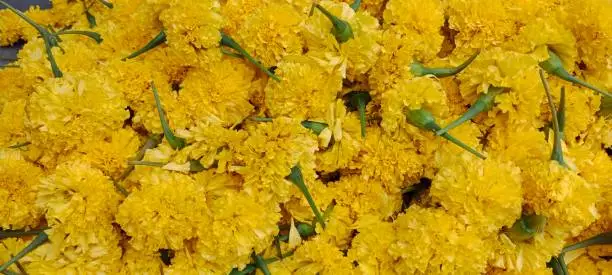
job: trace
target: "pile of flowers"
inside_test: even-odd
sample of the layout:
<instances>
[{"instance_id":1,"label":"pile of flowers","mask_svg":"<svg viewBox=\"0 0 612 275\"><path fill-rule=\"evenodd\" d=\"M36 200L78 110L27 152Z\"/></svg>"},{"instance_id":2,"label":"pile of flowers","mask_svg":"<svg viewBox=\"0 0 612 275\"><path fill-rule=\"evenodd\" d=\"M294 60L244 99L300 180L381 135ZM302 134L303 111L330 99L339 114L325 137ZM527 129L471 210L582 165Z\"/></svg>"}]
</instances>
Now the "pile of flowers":
<instances>
[{"instance_id":1,"label":"pile of flowers","mask_svg":"<svg viewBox=\"0 0 612 275\"><path fill-rule=\"evenodd\" d=\"M0 274L552 274L607 274L612 268L612 186L612 6L608 0L516 1L488 0L321 0L54 0L49 11L33 7L23 13L0 1L0 46L26 41L16 60L0 69L0 251Z\"/></svg>"}]
</instances>

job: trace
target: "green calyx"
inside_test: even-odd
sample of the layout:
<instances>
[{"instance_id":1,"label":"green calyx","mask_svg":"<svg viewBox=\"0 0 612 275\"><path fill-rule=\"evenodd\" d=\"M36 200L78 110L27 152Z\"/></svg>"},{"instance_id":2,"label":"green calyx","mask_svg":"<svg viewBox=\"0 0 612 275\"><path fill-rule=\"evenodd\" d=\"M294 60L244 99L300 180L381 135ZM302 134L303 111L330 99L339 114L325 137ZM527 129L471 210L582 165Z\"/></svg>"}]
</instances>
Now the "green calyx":
<instances>
[{"instance_id":1,"label":"green calyx","mask_svg":"<svg viewBox=\"0 0 612 275\"><path fill-rule=\"evenodd\" d=\"M433 75L439 78L445 77L452 76L459 73L465 69L470 64L475 60L478 55L479 55L480 51L478 51L468 59L458 66L450 68L431 68L425 67L422 63L418 62L414 62L410 65L411 71L413 75L418 77L428 75Z\"/></svg>"},{"instance_id":2,"label":"green calyx","mask_svg":"<svg viewBox=\"0 0 612 275\"><path fill-rule=\"evenodd\" d=\"M10 266L18 261L29 253L37 248L48 240L48 236L43 230L43 232L39 232L30 244L29 244L18 253L11 258L11 259L0 266L0 272L3 272L7 270Z\"/></svg>"},{"instance_id":3,"label":"green calyx","mask_svg":"<svg viewBox=\"0 0 612 275\"><path fill-rule=\"evenodd\" d=\"M505 232L510 239L514 241L524 241L528 240L532 238L537 234L543 232L546 225L547 219L545 216L539 215L524 215L514 223L512 227Z\"/></svg>"},{"instance_id":4,"label":"green calyx","mask_svg":"<svg viewBox=\"0 0 612 275\"><path fill-rule=\"evenodd\" d=\"M561 131L560 120L564 125L565 117L564 119L565 111L565 91L562 87L561 92L561 103L563 111L561 114L561 120L554 105L549 85L544 74L543 70L539 69L539 74L545 90L548 102L548 105L552 115L552 121L554 137L553 148L551 155L551 160L555 160L561 165L567 167L566 161L564 161L562 145L562 136Z\"/></svg>"},{"instance_id":5,"label":"green calyx","mask_svg":"<svg viewBox=\"0 0 612 275\"><path fill-rule=\"evenodd\" d=\"M158 34L143 47L137 50L126 57L122 59L123 61L137 57L166 42L167 41L167 37L165 31L166 30L161 30Z\"/></svg>"},{"instance_id":6,"label":"green calyx","mask_svg":"<svg viewBox=\"0 0 612 275\"><path fill-rule=\"evenodd\" d=\"M577 84L590 89L606 97L612 97L612 94L602 89L596 87L570 74L563 66L561 58L552 50L548 48L549 59L539 63L539 66L547 72L556 76L566 81Z\"/></svg>"},{"instance_id":7,"label":"green calyx","mask_svg":"<svg viewBox=\"0 0 612 275\"><path fill-rule=\"evenodd\" d=\"M315 229L312 225L305 223L298 223L296 227L297 230L301 237L309 237L315 234Z\"/></svg>"},{"instance_id":8,"label":"green calyx","mask_svg":"<svg viewBox=\"0 0 612 275\"><path fill-rule=\"evenodd\" d=\"M290 181L299 188L304 195L316 218L320 225L325 229L326 225L323 217L312 197L305 183L302 175L301 168L297 165L291 168L291 172L287 178Z\"/></svg>"},{"instance_id":9,"label":"green calyx","mask_svg":"<svg viewBox=\"0 0 612 275\"><path fill-rule=\"evenodd\" d=\"M114 7L114 5L112 3L105 0L96 0L105 6L110 9L113 9Z\"/></svg>"},{"instance_id":10,"label":"green calyx","mask_svg":"<svg viewBox=\"0 0 612 275\"><path fill-rule=\"evenodd\" d=\"M280 78L273 73L253 57L243 48L231 37L223 32L221 32L221 40L220 42L221 46L228 47L236 51L240 55L235 55L235 57L243 57L245 58L268 76L277 81L280 81Z\"/></svg>"},{"instance_id":11,"label":"green calyx","mask_svg":"<svg viewBox=\"0 0 612 275\"><path fill-rule=\"evenodd\" d=\"M328 124L325 123L312 121L308 120L305 120L301 122L301 125L305 128L309 129L317 135L321 134L321 133L324 129L328 127Z\"/></svg>"},{"instance_id":12,"label":"green calyx","mask_svg":"<svg viewBox=\"0 0 612 275\"><path fill-rule=\"evenodd\" d=\"M334 36L336 38L337 42L341 44L346 42L354 37L354 35L351 26L347 21L343 20L336 16L332 14L324 8L318 4L314 4L314 7L320 11L332 22L333 26L331 32Z\"/></svg>"},{"instance_id":13,"label":"green calyx","mask_svg":"<svg viewBox=\"0 0 612 275\"><path fill-rule=\"evenodd\" d=\"M97 26L97 21L94 15L89 12L89 10L86 10L85 13L90 28L93 28Z\"/></svg>"},{"instance_id":14,"label":"green calyx","mask_svg":"<svg viewBox=\"0 0 612 275\"><path fill-rule=\"evenodd\" d=\"M435 119L431 113L425 109L422 108L420 109L406 111L405 115L408 122L413 125L424 130L435 132L439 131L441 128L435 121ZM486 159L486 157L479 152L464 143L447 133L439 135L442 137L462 148L467 151L482 159Z\"/></svg>"},{"instance_id":15,"label":"green calyx","mask_svg":"<svg viewBox=\"0 0 612 275\"><path fill-rule=\"evenodd\" d=\"M368 91L353 91L345 95L347 107L351 110L356 110L359 112L359 116L361 128L361 136L365 139L366 133L366 128L367 124L366 117L366 106L372 99Z\"/></svg>"},{"instance_id":16,"label":"green calyx","mask_svg":"<svg viewBox=\"0 0 612 275\"><path fill-rule=\"evenodd\" d=\"M495 106L495 100L496 96L500 94L506 90L503 88L490 86L486 93L481 94L470 108L459 118L449 124L442 129L436 131L436 135L440 136L455 128L469 120L473 119L475 117L479 114L490 110Z\"/></svg>"},{"instance_id":17,"label":"green calyx","mask_svg":"<svg viewBox=\"0 0 612 275\"><path fill-rule=\"evenodd\" d=\"M162 108L157 89L154 83L152 81L151 84L156 104L157 110L159 114L161 124L163 129L164 135L166 139L172 148L176 150L180 150L186 146L186 140L182 138L175 136L170 128L169 124L165 116L163 108Z\"/></svg>"},{"instance_id":18,"label":"green calyx","mask_svg":"<svg viewBox=\"0 0 612 275\"><path fill-rule=\"evenodd\" d=\"M53 55L52 48L55 47L60 47L59 44L61 42L60 35L69 34L73 34L84 35L96 40L99 44L102 40L99 34L93 32L85 31L67 30L56 32L50 28L46 28L37 23L30 18L22 12L16 9L4 1L0 0L0 5L4 6L12 12L21 18L37 30L41 36L44 42L47 59L49 60L54 77L59 78L63 76L63 74L58 65Z\"/></svg>"},{"instance_id":19,"label":"green calyx","mask_svg":"<svg viewBox=\"0 0 612 275\"><path fill-rule=\"evenodd\" d=\"M601 101L600 108L597 114L602 117L607 118L611 118L612 116L612 98L608 97L603 97Z\"/></svg>"},{"instance_id":20,"label":"green calyx","mask_svg":"<svg viewBox=\"0 0 612 275\"><path fill-rule=\"evenodd\" d=\"M360 7L362 1L360 0L355 0L351 5L350 3L350 7L356 12Z\"/></svg>"}]
</instances>

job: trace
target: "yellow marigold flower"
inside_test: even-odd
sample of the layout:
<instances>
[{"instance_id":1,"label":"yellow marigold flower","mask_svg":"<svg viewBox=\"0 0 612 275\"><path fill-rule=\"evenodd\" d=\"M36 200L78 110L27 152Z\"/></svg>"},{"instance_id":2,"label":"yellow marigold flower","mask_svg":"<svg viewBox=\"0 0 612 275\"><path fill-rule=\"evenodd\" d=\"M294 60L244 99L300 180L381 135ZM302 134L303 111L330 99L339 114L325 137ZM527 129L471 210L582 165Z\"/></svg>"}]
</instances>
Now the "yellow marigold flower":
<instances>
[{"instance_id":1,"label":"yellow marigold flower","mask_svg":"<svg viewBox=\"0 0 612 275\"><path fill-rule=\"evenodd\" d=\"M405 213L397 218L394 223L397 239L389 248L388 252L396 260L395 271L399 273L456 274L466 274L483 273L486 267L489 254L482 239L472 231L467 230L466 226L458 219L442 210L438 209L424 208L414 205L407 209Z\"/></svg>"},{"instance_id":2,"label":"yellow marigold flower","mask_svg":"<svg viewBox=\"0 0 612 275\"><path fill-rule=\"evenodd\" d=\"M159 274L160 269L163 264L160 259L159 252L149 253L142 251L136 250L129 245L125 250L123 255L121 261L123 265L120 274L137 274L150 275Z\"/></svg>"},{"instance_id":3,"label":"yellow marigold flower","mask_svg":"<svg viewBox=\"0 0 612 275\"><path fill-rule=\"evenodd\" d=\"M31 226L36 226L42 213L36 205L36 192L38 188L39 177L43 175L41 169L25 160L18 151L2 149L0 153L0 200L4 202L4 207L0 208L0 227L6 229L19 229Z\"/></svg>"},{"instance_id":4,"label":"yellow marigold flower","mask_svg":"<svg viewBox=\"0 0 612 275\"><path fill-rule=\"evenodd\" d=\"M369 75L369 81L375 93L383 93L400 80L412 78L409 65L414 61L426 62L435 58L441 47L444 38L440 33L440 29L444 24L444 9L442 1L408 1L392 0L387 3L383 16L384 20L384 31L381 42L382 46L381 56Z\"/></svg>"},{"instance_id":5,"label":"yellow marigold flower","mask_svg":"<svg viewBox=\"0 0 612 275\"><path fill-rule=\"evenodd\" d=\"M123 251L119 245L121 234L110 222L106 223L94 222L90 224L86 234L76 234L66 228L65 224L59 225L46 231L49 236L49 243L41 246L32 252L33 256L42 259L39 261L33 261L26 266L29 273L36 274L92 274L97 272L110 273L118 273L121 267L120 260Z\"/></svg>"},{"instance_id":6,"label":"yellow marigold flower","mask_svg":"<svg viewBox=\"0 0 612 275\"><path fill-rule=\"evenodd\" d=\"M230 159L223 159L222 155L219 151L221 148L230 147L242 142L247 138L248 133L244 131L238 131L225 128L220 125L212 123L201 123L190 129L184 136L190 144L190 146L184 149L190 151L190 157L193 159L199 159L201 164L207 167L212 166L215 161L218 161L217 166L220 173L224 172Z\"/></svg>"},{"instance_id":7,"label":"yellow marigold flower","mask_svg":"<svg viewBox=\"0 0 612 275\"><path fill-rule=\"evenodd\" d=\"M576 50L575 46L576 42L572 33L562 25L553 17L547 17L545 18L535 18L526 25L521 28L519 33L506 43L503 47L509 50L523 53L540 52L538 61L543 61L549 58L545 53L549 44L554 50L566 63L571 65L576 58Z\"/></svg>"},{"instance_id":8,"label":"yellow marigold flower","mask_svg":"<svg viewBox=\"0 0 612 275\"><path fill-rule=\"evenodd\" d=\"M227 191L224 195L209 202L212 219L208 224L200 226L198 230L198 240L195 246L196 255L204 261L203 266L217 273L227 272L235 267L242 268L251 261L252 252L258 254L268 247L278 232L277 224L280 219L280 210L277 205L267 205L258 198L243 192Z\"/></svg>"},{"instance_id":9,"label":"yellow marigold flower","mask_svg":"<svg viewBox=\"0 0 612 275\"><path fill-rule=\"evenodd\" d=\"M504 5L505 1L463 0L450 0L446 2L448 6L449 26L450 28L459 32L455 37L455 42L458 49L465 51L469 55L476 49L482 49L492 45L498 45L505 41L507 37L513 36L517 31L515 19L509 9Z\"/></svg>"},{"instance_id":10,"label":"yellow marigold flower","mask_svg":"<svg viewBox=\"0 0 612 275\"><path fill-rule=\"evenodd\" d=\"M219 42L221 39L220 30L223 24L223 17L219 14L220 6L219 0L211 0L193 2L177 0L167 1L168 6L159 14L159 18L165 28L169 47L180 55L185 56L185 61L190 62L186 64L195 65L199 61L198 56L200 52L205 52L209 49L213 51L218 51Z\"/></svg>"},{"instance_id":11,"label":"yellow marigold flower","mask_svg":"<svg viewBox=\"0 0 612 275\"><path fill-rule=\"evenodd\" d=\"M125 109L126 103L118 92L94 75L88 75L83 73L74 75L65 74L63 78L50 78L40 85L36 86L36 92L31 95L29 103L26 107L26 111L29 118L29 128L34 130L32 134L32 144L44 148L47 156L42 163L53 163L54 154L64 154L71 151L78 145L108 136L113 131L122 127L124 120L129 117L129 112Z\"/></svg>"},{"instance_id":12,"label":"yellow marigold flower","mask_svg":"<svg viewBox=\"0 0 612 275\"><path fill-rule=\"evenodd\" d=\"M348 252L348 257L352 260L359 262L357 270L364 274L390 274L394 273L395 259L389 254L388 249L395 241L396 237L396 233L394 228L393 223L381 221L379 217L369 216L359 220L357 224L358 235L352 240L351 247Z\"/></svg>"},{"instance_id":13,"label":"yellow marigold flower","mask_svg":"<svg viewBox=\"0 0 612 275\"><path fill-rule=\"evenodd\" d=\"M336 247L328 243L325 239L318 237L305 242L302 246L298 247L291 257L286 258L282 261L269 264L270 272L274 274L298 274L302 275L309 274L319 274L323 275L332 274L352 274L355 272L349 258L345 257L341 251Z\"/></svg>"},{"instance_id":14,"label":"yellow marigold flower","mask_svg":"<svg viewBox=\"0 0 612 275\"><path fill-rule=\"evenodd\" d=\"M335 101L337 94L341 89L342 85L342 78L338 72L329 73L311 58L303 56L286 56L278 65L276 73L282 80L281 82L273 81L269 81L265 89L265 102L269 112L273 117L282 116L289 116L300 119L311 118L325 118L330 104Z\"/></svg>"},{"instance_id":15,"label":"yellow marigold flower","mask_svg":"<svg viewBox=\"0 0 612 275\"><path fill-rule=\"evenodd\" d=\"M191 177L177 173L165 172L168 177L156 184L149 184L131 193L120 206L116 218L122 229L132 238L130 244L138 251L153 252L163 248L178 250L184 247L184 241L195 237L197 229L209 221L208 210L202 187L197 184Z\"/></svg>"},{"instance_id":16,"label":"yellow marigold flower","mask_svg":"<svg viewBox=\"0 0 612 275\"><path fill-rule=\"evenodd\" d=\"M333 138L333 144L325 150L317 154L317 171L332 172L341 169L346 168L358 154L362 145L360 134L360 123L355 114L348 114L343 101L339 99L334 103L330 103L327 121L329 131L333 134L329 139L326 138L324 143L328 145Z\"/></svg>"},{"instance_id":17,"label":"yellow marigold flower","mask_svg":"<svg viewBox=\"0 0 612 275\"><path fill-rule=\"evenodd\" d=\"M136 132L130 129L121 129L112 133L108 139L99 139L82 145L77 149L78 153L72 156L71 158L84 160L89 163L94 167L101 170L106 175L114 179L118 178L124 171L127 167L127 160L135 155L140 146L140 140Z\"/></svg>"},{"instance_id":18,"label":"yellow marigold flower","mask_svg":"<svg viewBox=\"0 0 612 275\"><path fill-rule=\"evenodd\" d=\"M565 234L564 230L553 224L546 223L545 231L537 234L529 241L520 241L513 243L507 235L503 233L485 239L486 242L493 245L493 249L490 261L491 266L501 268L511 272L515 272L519 274L533 270L537 270L546 268L546 263L554 256L558 255L565 244L564 239Z\"/></svg>"},{"instance_id":19,"label":"yellow marigold flower","mask_svg":"<svg viewBox=\"0 0 612 275\"><path fill-rule=\"evenodd\" d=\"M295 9L290 3L278 3L265 1L267 2L252 12L240 15L244 21L240 26L236 32L236 37L243 47L256 58L260 59L263 64L275 65L285 56L290 55L298 55L302 54L303 44L299 26L306 18L304 14Z\"/></svg>"},{"instance_id":20,"label":"yellow marigold flower","mask_svg":"<svg viewBox=\"0 0 612 275\"><path fill-rule=\"evenodd\" d=\"M562 21L572 32L576 38L576 46L580 59L587 66L584 70L586 74L599 80L610 88L610 84L612 80L612 74L609 69L609 54L612 50L612 39L609 32L612 27L612 21L610 17L611 11L608 4L605 0L580 0L563 2L563 5L559 13Z\"/></svg>"},{"instance_id":21,"label":"yellow marigold flower","mask_svg":"<svg viewBox=\"0 0 612 275\"><path fill-rule=\"evenodd\" d=\"M550 153L551 149L545 138L544 133L530 126L527 127L523 126L518 127L511 124L501 123L491 129L489 137L488 147L491 155L496 155L513 162L523 169L527 169L531 165L533 160L547 161L550 157Z\"/></svg>"},{"instance_id":22,"label":"yellow marigold flower","mask_svg":"<svg viewBox=\"0 0 612 275\"><path fill-rule=\"evenodd\" d=\"M8 147L27 142L28 133L25 124L27 118L25 113L26 99L24 99L6 102L0 109L0 125L2 125L2 129L0 132L0 147Z\"/></svg>"},{"instance_id":23,"label":"yellow marigold flower","mask_svg":"<svg viewBox=\"0 0 612 275\"><path fill-rule=\"evenodd\" d=\"M408 142L396 141L386 134L379 128L368 128L368 132L361 157L357 159L352 167L361 168L361 177L365 180L379 180L384 186L385 190L392 194L414 182L418 182L418 179L422 176L424 167L424 157L418 153L416 148Z\"/></svg>"},{"instance_id":24,"label":"yellow marigold flower","mask_svg":"<svg viewBox=\"0 0 612 275\"><path fill-rule=\"evenodd\" d=\"M349 248L353 232L352 226L354 222L354 218L349 207L342 205L335 205L327 217L326 226L324 229L318 225L315 229L321 241L326 240L325 242L334 246L342 250L346 250ZM328 206L329 208L333 206Z\"/></svg>"},{"instance_id":25,"label":"yellow marigold flower","mask_svg":"<svg viewBox=\"0 0 612 275\"><path fill-rule=\"evenodd\" d=\"M35 81L30 77L28 77L26 71L20 68L3 68L0 72L0 85L5 88L3 90L3 95L0 99L0 106L4 106L7 102L19 100L25 100L30 94L32 92L30 88Z\"/></svg>"},{"instance_id":26,"label":"yellow marigold flower","mask_svg":"<svg viewBox=\"0 0 612 275\"><path fill-rule=\"evenodd\" d=\"M181 90L179 91L178 102L187 112L194 123L201 121L207 123L219 124L228 127L240 122L245 118L253 111L253 107L249 102L249 90L255 74L254 70L239 59L227 57L218 62L210 65L205 69L193 69L188 72L181 85Z\"/></svg>"},{"instance_id":27,"label":"yellow marigold flower","mask_svg":"<svg viewBox=\"0 0 612 275\"><path fill-rule=\"evenodd\" d=\"M582 255L568 264L568 270L573 274L583 275L592 274L604 274L603 271L598 268L598 262L603 260L597 260L592 258L587 255Z\"/></svg>"},{"instance_id":28,"label":"yellow marigold flower","mask_svg":"<svg viewBox=\"0 0 612 275\"><path fill-rule=\"evenodd\" d=\"M115 189L111 180L102 174L100 170L93 168L88 164L81 161L65 163L58 166L54 173L42 179L40 184L36 202L38 207L45 210L47 220L50 226L57 224L69 224L75 228L86 229L98 223L112 222L115 214L119 205L120 195Z\"/></svg>"},{"instance_id":29,"label":"yellow marigold flower","mask_svg":"<svg viewBox=\"0 0 612 275\"><path fill-rule=\"evenodd\" d=\"M534 210L538 214L546 216L553 222L558 222L561 226L565 227L572 236L576 236L582 230L588 226L599 217L595 204L600 200L600 191L597 185L593 185L585 180L574 172L560 165L555 161L534 161L529 168L523 168L523 183L525 203Z\"/></svg>"},{"instance_id":30,"label":"yellow marigold flower","mask_svg":"<svg viewBox=\"0 0 612 275\"><path fill-rule=\"evenodd\" d=\"M341 206L348 207L351 211L352 215L359 219L364 216L371 216L376 217L382 220L392 216L401 207L402 201L402 195L398 192L389 192L384 188L384 184L376 179L372 179L365 181L357 175L341 176L340 181L328 183L328 192L332 193L336 203ZM332 212L332 216L335 214L336 208L334 208L334 212Z\"/></svg>"},{"instance_id":31,"label":"yellow marigold flower","mask_svg":"<svg viewBox=\"0 0 612 275\"><path fill-rule=\"evenodd\" d=\"M510 227L521 214L522 195L520 170L510 162L506 162L493 158L482 161L464 153L460 158L455 157L439 170L433 179L430 192L435 202L439 202L450 214L454 215L469 225L488 234L499 230L503 226Z\"/></svg>"},{"instance_id":32,"label":"yellow marigold flower","mask_svg":"<svg viewBox=\"0 0 612 275\"><path fill-rule=\"evenodd\" d=\"M381 37L380 27L377 19L362 11L355 12L348 4L329 1L321 1L319 4L326 10L340 19L345 21L351 28L351 37L346 41L339 43L331 31L335 27L328 17L318 10L314 12L308 19L303 26L303 34L307 43L308 51L308 55L314 57L321 62L332 67L339 67L343 77L353 81L364 76L376 62L381 51L381 47L379 44Z\"/></svg>"},{"instance_id":33,"label":"yellow marigold flower","mask_svg":"<svg viewBox=\"0 0 612 275\"><path fill-rule=\"evenodd\" d=\"M259 123L247 126L248 138L243 142L235 146L235 157L233 163L235 172L243 176L244 180L244 189L247 193L258 197L259 202L268 202L272 200L283 202L288 200L292 194L299 194L299 190L290 182L284 178L290 174L292 166L299 164L303 172L307 185L315 176L314 171L315 163L314 152L319 149L314 136L296 120L280 117L269 123Z\"/></svg>"}]
</instances>

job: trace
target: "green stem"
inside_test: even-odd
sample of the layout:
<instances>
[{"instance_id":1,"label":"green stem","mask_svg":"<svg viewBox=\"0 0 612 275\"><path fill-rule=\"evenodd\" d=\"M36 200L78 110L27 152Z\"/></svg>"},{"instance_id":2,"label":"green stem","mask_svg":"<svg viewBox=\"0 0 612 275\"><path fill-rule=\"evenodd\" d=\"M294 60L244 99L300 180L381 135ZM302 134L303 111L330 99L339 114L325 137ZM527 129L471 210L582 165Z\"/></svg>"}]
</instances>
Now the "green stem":
<instances>
[{"instance_id":1,"label":"green stem","mask_svg":"<svg viewBox=\"0 0 612 275\"><path fill-rule=\"evenodd\" d=\"M153 92L157 109L159 115L165 138L173 149L181 149L185 147L186 143L185 139L175 136L170 128L169 124L165 116L163 108L162 108L157 89L154 83L151 81L151 85Z\"/></svg>"},{"instance_id":2,"label":"green stem","mask_svg":"<svg viewBox=\"0 0 612 275\"><path fill-rule=\"evenodd\" d=\"M305 120L301 122L301 125L305 128L309 129L315 133L317 135L319 135L324 129L328 127L328 124L325 123L312 121L308 120Z\"/></svg>"},{"instance_id":3,"label":"green stem","mask_svg":"<svg viewBox=\"0 0 612 275\"><path fill-rule=\"evenodd\" d=\"M291 168L291 173L288 178L291 182L297 186L304 195L314 214L316 218L323 228L325 229L326 225L324 220L309 191L307 187L304 182L300 167L297 165Z\"/></svg>"},{"instance_id":4,"label":"green stem","mask_svg":"<svg viewBox=\"0 0 612 275\"><path fill-rule=\"evenodd\" d=\"M99 44L103 41L101 35L95 32L90 31L70 30L63 30L65 31L61 31L57 32L57 35L63 35L70 34L79 35L83 35L88 37L94 40Z\"/></svg>"},{"instance_id":5,"label":"green stem","mask_svg":"<svg viewBox=\"0 0 612 275\"><path fill-rule=\"evenodd\" d=\"M165 31L166 30L161 30L158 34L143 47L124 58L123 57L124 62L127 59L131 59L137 57L142 54L147 52L152 49L160 45L165 42L166 42L167 38Z\"/></svg>"},{"instance_id":6,"label":"green stem","mask_svg":"<svg viewBox=\"0 0 612 275\"><path fill-rule=\"evenodd\" d=\"M137 166L143 166L158 167L162 167L166 165L168 163L159 162L147 161L143 161L129 160L128 163L128 165Z\"/></svg>"},{"instance_id":7,"label":"green stem","mask_svg":"<svg viewBox=\"0 0 612 275\"><path fill-rule=\"evenodd\" d=\"M418 62L414 62L410 65L412 74L418 77L418 76L433 75L439 78L445 77L452 76L459 73L467 67L479 55L480 51L478 51L468 59L458 66L450 68L431 68L425 67L422 63Z\"/></svg>"},{"instance_id":8,"label":"green stem","mask_svg":"<svg viewBox=\"0 0 612 275\"><path fill-rule=\"evenodd\" d=\"M562 252L562 254L557 257L558 256L553 256L549 262L547 263L547 267L551 268L553 270L553 274L556 275L569 275L569 270L568 272L567 266L564 260L564 255Z\"/></svg>"},{"instance_id":9,"label":"green stem","mask_svg":"<svg viewBox=\"0 0 612 275\"><path fill-rule=\"evenodd\" d=\"M129 192L122 186L116 181L112 180L112 182L116 190L120 193L125 197L127 197L129 194Z\"/></svg>"},{"instance_id":10,"label":"green stem","mask_svg":"<svg viewBox=\"0 0 612 275\"><path fill-rule=\"evenodd\" d=\"M346 95L347 99L348 107L352 110L357 110L359 113L360 122L361 130L361 135L364 139L366 135L366 128L367 124L366 115L366 105L371 101L371 97L368 91L352 91Z\"/></svg>"},{"instance_id":11,"label":"green stem","mask_svg":"<svg viewBox=\"0 0 612 275\"><path fill-rule=\"evenodd\" d=\"M20 274L9 270L5 270L1 272L2 274L7 275L22 275Z\"/></svg>"},{"instance_id":12,"label":"green stem","mask_svg":"<svg viewBox=\"0 0 612 275\"><path fill-rule=\"evenodd\" d=\"M608 97L612 97L612 94L611 94L584 81L571 75L563 66L562 60L560 58L555 52L549 49L548 51L549 55L549 59L539 63L539 66L547 72L569 82L577 84L583 86L601 94L602 95Z\"/></svg>"},{"instance_id":13,"label":"green stem","mask_svg":"<svg viewBox=\"0 0 612 275\"><path fill-rule=\"evenodd\" d=\"M146 152L146 150L155 148L159 144L160 144L162 140L162 136L160 135L154 134L149 137L145 143L139 150L134 157L129 160L134 160L139 161L143 158ZM134 170L134 166L132 165L128 165L128 168L124 172L117 180L117 181L121 181L128 177L130 173Z\"/></svg>"},{"instance_id":14,"label":"green stem","mask_svg":"<svg viewBox=\"0 0 612 275\"><path fill-rule=\"evenodd\" d=\"M442 128L436 123L432 114L428 111L424 109L417 109L415 110L410 110L406 112L406 118L409 123L419 128L430 131L437 132ZM440 136L451 142L458 146L482 159L486 159L486 157L474 149L447 133L445 133Z\"/></svg>"},{"instance_id":15,"label":"green stem","mask_svg":"<svg viewBox=\"0 0 612 275\"><path fill-rule=\"evenodd\" d=\"M561 86L560 99L560 105L557 114L557 118L559 125L559 132L560 140L564 140L565 118L566 110L565 103L566 105L565 88Z\"/></svg>"},{"instance_id":16,"label":"green stem","mask_svg":"<svg viewBox=\"0 0 612 275\"><path fill-rule=\"evenodd\" d=\"M566 247L562 250L562 253L564 253L578 249L579 249L594 245L605 245L612 244L612 231L608 232L605 232L588 239Z\"/></svg>"},{"instance_id":17,"label":"green stem","mask_svg":"<svg viewBox=\"0 0 612 275\"><path fill-rule=\"evenodd\" d=\"M253 116L249 118L252 120L258 122L271 122L274 120L271 118L265 117L261 117Z\"/></svg>"},{"instance_id":18,"label":"green stem","mask_svg":"<svg viewBox=\"0 0 612 275\"><path fill-rule=\"evenodd\" d=\"M40 232L32 242L8 261L1 266L0 267L0 271L4 271L13 264L41 245L45 243L48 239L48 235L46 233L42 232Z\"/></svg>"},{"instance_id":19,"label":"green stem","mask_svg":"<svg viewBox=\"0 0 612 275\"><path fill-rule=\"evenodd\" d=\"M264 275L271 275L271 273L268 268L266 261L259 255L255 255L253 256L257 267L261 270Z\"/></svg>"},{"instance_id":20,"label":"green stem","mask_svg":"<svg viewBox=\"0 0 612 275\"><path fill-rule=\"evenodd\" d=\"M2 0L0 0L0 4L4 6L10 10L36 29L44 40L46 51L47 56L51 66L54 77L59 78L63 76L63 74L59 68L56 62L52 52L52 47L57 46L57 41L54 39L52 39L52 34L46 29L35 22L22 12L16 9Z\"/></svg>"},{"instance_id":21,"label":"green stem","mask_svg":"<svg viewBox=\"0 0 612 275\"><path fill-rule=\"evenodd\" d=\"M548 104L552 115L552 120L554 137L553 150L551 156L551 160L555 160L560 164L567 167L567 165L564 160L563 155L561 141L560 129L559 125L558 116L556 109L554 105L549 85L544 74L544 72L541 68L539 71L540 78L543 84L546 94L548 100Z\"/></svg>"},{"instance_id":22,"label":"green stem","mask_svg":"<svg viewBox=\"0 0 612 275\"><path fill-rule=\"evenodd\" d=\"M44 232L46 230L50 228L48 227L43 227L45 228L30 230L28 231L24 230L0 230L0 240L7 238L21 237L26 236L37 235Z\"/></svg>"},{"instance_id":23,"label":"green stem","mask_svg":"<svg viewBox=\"0 0 612 275\"><path fill-rule=\"evenodd\" d=\"M469 120L473 119L475 117L480 113L488 111L494 107L494 103L495 97L504 91L504 88L493 87L491 86L486 93L481 94L473 105L459 118L455 120L448 125L441 129L436 131L436 135L440 136L455 128Z\"/></svg>"},{"instance_id":24,"label":"green stem","mask_svg":"<svg viewBox=\"0 0 612 275\"><path fill-rule=\"evenodd\" d=\"M25 142L16 144L8 147L8 148L13 149L15 149L23 147L31 144L30 140Z\"/></svg>"},{"instance_id":25,"label":"green stem","mask_svg":"<svg viewBox=\"0 0 612 275\"><path fill-rule=\"evenodd\" d=\"M314 4L314 7L320 11L332 22L333 26L331 32L335 37L337 41L341 44L355 37L354 36L352 29L350 25L347 21L341 19L334 15L318 4Z\"/></svg>"},{"instance_id":26,"label":"green stem","mask_svg":"<svg viewBox=\"0 0 612 275\"><path fill-rule=\"evenodd\" d=\"M350 5L350 6L356 13L360 7L361 3L361 0L356 0L351 4Z\"/></svg>"},{"instance_id":27,"label":"green stem","mask_svg":"<svg viewBox=\"0 0 612 275\"><path fill-rule=\"evenodd\" d=\"M273 73L256 60L231 37L225 33L221 32L221 42L220 42L222 46L226 46L236 51L268 76L277 81L280 81L280 78Z\"/></svg>"}]
</instances>

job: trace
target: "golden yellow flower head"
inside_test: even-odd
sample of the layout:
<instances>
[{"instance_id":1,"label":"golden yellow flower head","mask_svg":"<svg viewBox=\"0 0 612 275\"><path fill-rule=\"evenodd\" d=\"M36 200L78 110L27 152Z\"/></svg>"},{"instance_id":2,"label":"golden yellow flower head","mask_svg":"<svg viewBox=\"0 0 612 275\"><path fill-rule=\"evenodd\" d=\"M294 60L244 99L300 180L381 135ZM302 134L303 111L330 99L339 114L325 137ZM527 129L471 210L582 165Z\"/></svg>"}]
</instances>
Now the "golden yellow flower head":
<instances>
[{"instance_id":1,"label":"golden yellow flower head","mask_svg":"<svg viewBox=\"0 0 612 275\"><path fill-rule=\"evenodd\" d=\"M178 250L184 248L184 241L195 237L198 228L209 221L207 205L202 186L198 185L191 177L177 173L165 172L168 176L155 184L145 185L140 189L131 193L120 206L116 219L126 234L132 237L130 244L139 251L154 252L163 248Z\"/></svg>"},{"instance_id":2,"label":"golden yellow flower head","mask_svg":"<svg viewBox=\"0 0 612 275\"><path fill-rule=\"evenodd\" d=\"M121 128L125 119L129 118L129 112L125 109L126 103L121 95L111 86L95 75L81 74L71 75L65 74L63 78L51 78L36 87L36 92L31 95L29 103L26 107L26 111L29 118L29 129L35 130L32 134L32 144L45 148L45 152L51 159L56 154L64 154L70 152L78 145L91 142L96 139L109 136L111 132Z\"/></svg>"},{"instance_id":3,"label":"golden yellow flower head","mask_svg":"<svg viewBox=\"0 0 612 275\"><path fill-rule=\"evenodd\" d=\"M342 86L342 78L338 72L328 72L312 58L303 56L286 56L278 65L276 73L279 77L283 79L281 82L269 81L265 89L265 103L269 112L273 117L282 116L289 116L300 119L313 118L325 118L330 103L334 102Z\"/></svg>"},{"instance_id":4,"label":"golden yellow flower head","mask_svg":"<svg viewBox=\"0 0 612 275\"><path fill-rule=\"evenodd\" d=\"M39 177L42 176L42 170L36 166L26 161L17 150L0 149L0 199L4 202L4 206L0 210L0 227L6 229L20 229L29 226L36 226L42 213L36 204L36 193L38 189Z\"/></svg>"}]
</instances>

